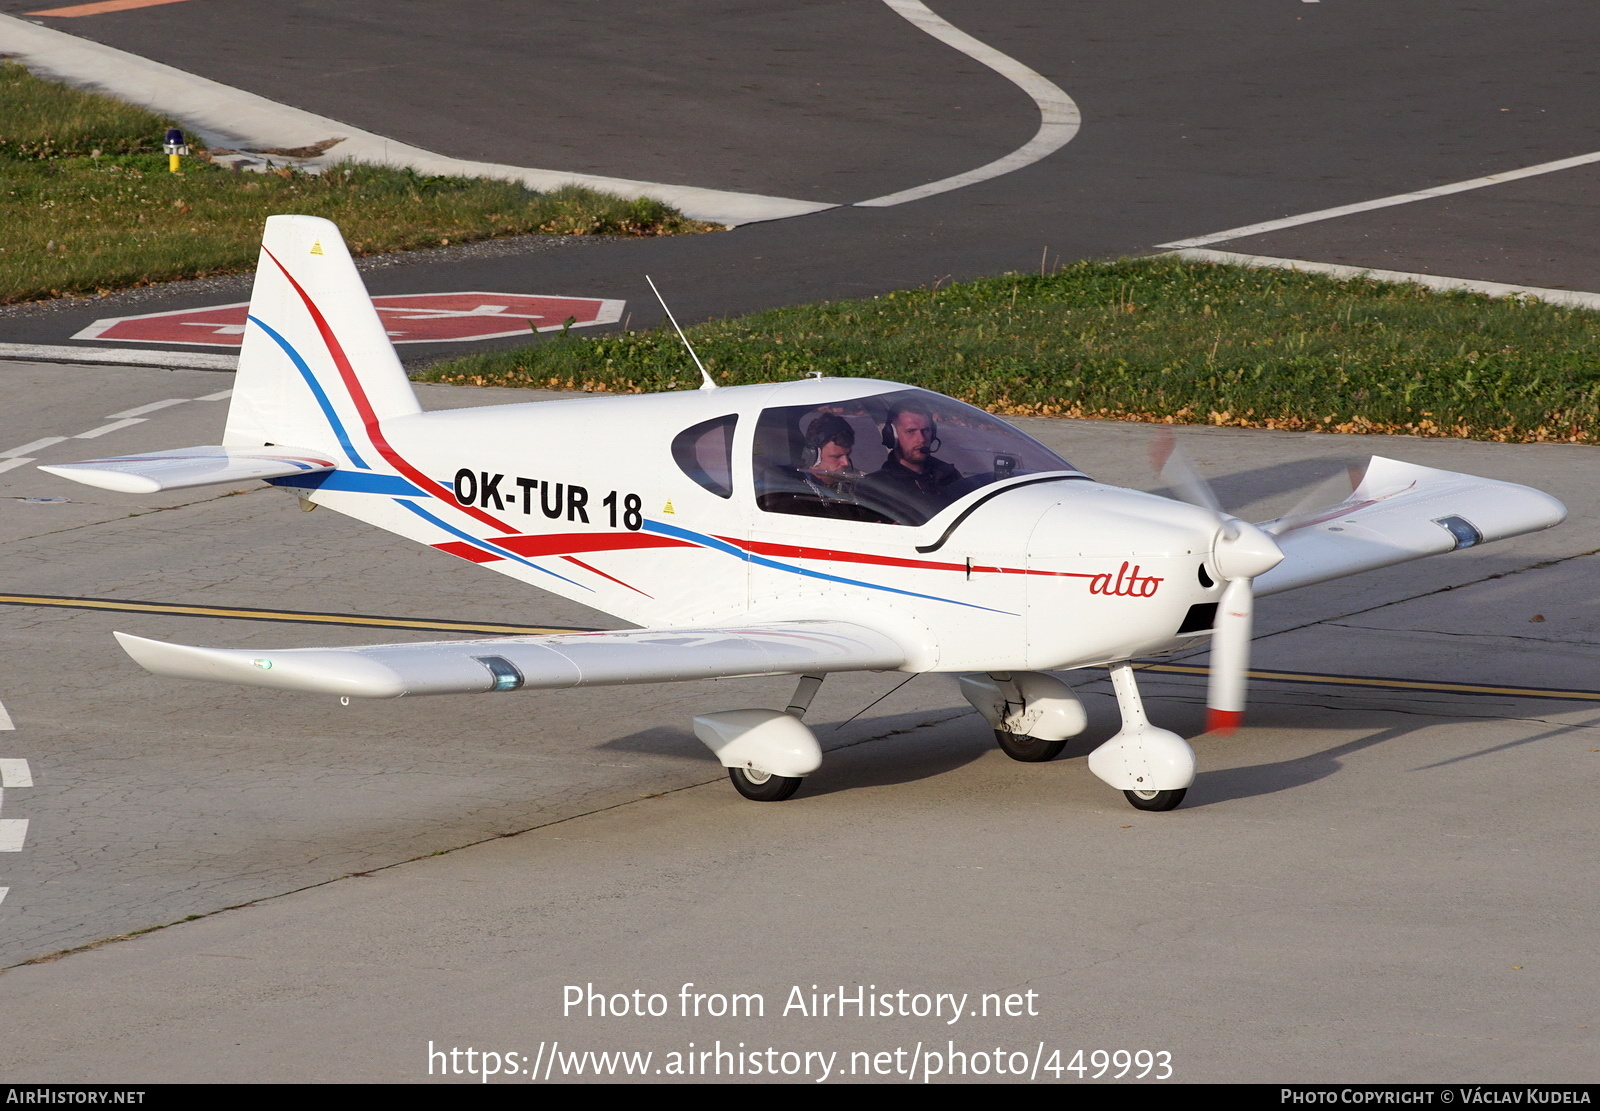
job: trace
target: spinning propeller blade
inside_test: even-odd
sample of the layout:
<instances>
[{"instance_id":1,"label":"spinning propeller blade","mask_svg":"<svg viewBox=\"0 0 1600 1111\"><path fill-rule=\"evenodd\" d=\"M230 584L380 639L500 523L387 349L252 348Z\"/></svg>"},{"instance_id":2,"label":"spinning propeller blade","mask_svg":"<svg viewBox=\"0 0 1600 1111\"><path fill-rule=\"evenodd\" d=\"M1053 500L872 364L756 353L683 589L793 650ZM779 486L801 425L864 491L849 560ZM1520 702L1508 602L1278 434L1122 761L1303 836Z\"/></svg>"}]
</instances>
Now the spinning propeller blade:
<instances>
[{"instance_id":1,"label":"spinning propeller blade","mask_svg":"<svg viewBox=\"0 0 1600 1111\"><path fill-rule=\"evenodd\" d=\"M1170 429L1163 429L1153 442L1150 452L1151 463L1180 499L1213 512L1218 525L1212 548L1212 562L1226 586L1219 601L1213 628L1207 702L1207 732L1232 733L1242 721L1245 705L1253 610L1252 580L1281 562L1283 553L1265 531L1225 513L1210 485L1184 453Z\"/></svg>"}]
</instances>

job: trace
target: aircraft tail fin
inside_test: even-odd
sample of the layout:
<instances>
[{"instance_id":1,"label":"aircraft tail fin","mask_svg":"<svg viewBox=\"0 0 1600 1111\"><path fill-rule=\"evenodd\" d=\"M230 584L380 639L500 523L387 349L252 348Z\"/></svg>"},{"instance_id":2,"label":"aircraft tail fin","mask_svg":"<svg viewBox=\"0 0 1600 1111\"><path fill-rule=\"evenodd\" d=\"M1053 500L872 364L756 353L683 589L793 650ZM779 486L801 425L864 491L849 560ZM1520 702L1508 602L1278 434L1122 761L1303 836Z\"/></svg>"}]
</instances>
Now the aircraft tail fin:
<instances>
[{"instance_id":1,"label":"aircraft tail fin","mask_svg":"<svg viewBox=\"0 0 1600 1111\"><path fill-rule=\"evenodd\" d=\"M275 215L266 222L233 396L223 439L225 446L247 448L291 444L336 454L340 467L384 470L380 421L420 412L415 394L336 225L326 219L301 215Z\"/></svg>"}]
</instances>

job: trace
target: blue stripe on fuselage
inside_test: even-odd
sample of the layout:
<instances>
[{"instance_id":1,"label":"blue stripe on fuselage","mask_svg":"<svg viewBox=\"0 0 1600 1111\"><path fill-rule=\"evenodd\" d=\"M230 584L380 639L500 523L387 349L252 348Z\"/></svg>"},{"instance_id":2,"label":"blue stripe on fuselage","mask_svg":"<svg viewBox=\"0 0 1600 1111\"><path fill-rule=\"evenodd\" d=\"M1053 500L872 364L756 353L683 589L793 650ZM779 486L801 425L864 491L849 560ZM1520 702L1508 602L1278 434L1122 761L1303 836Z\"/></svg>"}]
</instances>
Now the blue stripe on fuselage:
<instances>
[{"instance_id":1,"label":"blue stripe on fuselage","mask_svg":"<svg viewBox=\"0 0 1600 1111\"><path fill-rule=\"evenodd\" d=\"M297 475L268 480L274 485L319 490L333 490L377 494L394 497L433 497L402 477L372 472L336 470L308 475Z\"/></svg>"},{"instance_id":2,"label":"blue stripe on fuselage","mask_svg":"<svg viewBox=\"0 0 1600 1111\"><path fill-rule=\"evenodd\" d=\"M843 577L779 562L753 554L712 536L695 532L662 522L646 519L643 525L644 530L692 542L740 558L756 565L793 574L912 597L1014 616L1019 615L1006 611L960 601Z\"/></svg>"}]
</instances>

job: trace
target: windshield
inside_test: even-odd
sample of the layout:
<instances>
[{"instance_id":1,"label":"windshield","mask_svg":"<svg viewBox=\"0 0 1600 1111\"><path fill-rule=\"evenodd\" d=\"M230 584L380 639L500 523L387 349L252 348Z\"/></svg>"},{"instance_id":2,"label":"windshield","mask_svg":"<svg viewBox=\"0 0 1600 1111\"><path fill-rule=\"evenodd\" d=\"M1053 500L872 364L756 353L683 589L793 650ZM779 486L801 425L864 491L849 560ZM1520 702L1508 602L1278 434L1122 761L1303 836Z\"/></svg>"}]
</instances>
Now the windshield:
<instances>
[{"instance_id":1,"label":"windshield","mask_svg":"<svg viewBox=\"0 0 1600 1111\"><path fill-rule=\"evenodd\" d=\"M758 507L766 512L903 525L920 525L967 493L994 482L1031 473L1076 470L1070 464L1016 428L972 406L924 390L912 389L847 401L763 410L756 429L753 464Z\"/></svg>"}]
</instances>

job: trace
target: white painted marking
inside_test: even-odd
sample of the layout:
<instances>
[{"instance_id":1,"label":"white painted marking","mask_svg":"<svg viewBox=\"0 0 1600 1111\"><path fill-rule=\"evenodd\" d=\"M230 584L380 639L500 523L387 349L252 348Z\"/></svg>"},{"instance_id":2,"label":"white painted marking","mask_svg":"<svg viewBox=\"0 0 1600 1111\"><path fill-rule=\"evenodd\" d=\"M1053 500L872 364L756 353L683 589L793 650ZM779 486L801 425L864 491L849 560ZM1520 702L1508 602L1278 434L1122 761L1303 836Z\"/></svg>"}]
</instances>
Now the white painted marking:
<instances>
[{"instance_id":1,"label":"white painted marking","mask_svg":"<svg viewBox=\"0 0 1600 1111\"><path fill-rule=\"evenodd\" d=\"M218 401L228 399L232 394L232 389L225 389L213 393L195 398L196 401Z\"/></svg>"},{"instance_id":2,"label":"white painted marking","mask_svg":"<svg viewBox=\"0 0 1600 1111\"><path fill-rule=\"evenodd\" d=\"M24 788L33 786L30 768L27 759L14 759L0 758L0 787L9 788Z\"/></svg>"},{"instance_id":3,"label":"white painted marking","mask_svg":"<svg viewBox=\"0 0 1600 1111\"><path fill-rule=\"evenodd\" d=\"M0 852L18 852L22 850L29 823L29 819L0 819Z\"/></svg>"},{"instance_id":4,"label":"white painted marking","mask_svg":"<svg viewBox=\"0 0 1600 1111\"><path fill-rule=\"evenodd\" d=\"M0 703L0 731L10 731L15 729L14 723L2 703Z\"/></svg>"},{"instance_id":5,"label":"white painted marking","mask_svg":"<svg viewBox=\"0 0 1600 1111\"><path fill-rule=\"evenodd\" d=\"M194 310L163 310L152 313L97 319L68 338L73 340L113 342L164 343L181 343L188 342L169 338L164 340L128 339L113 336L109 339L102 338L119 323L172 317L183 311L216 312L222 310L240 308L248 310L249 302L237 302L228 304L207 306ZM239 333L244 332L245 324L237 325Z\"/></svg>"},{"instance_id":6,"label":"white painted marking","mask_svg":"<svg viewBox=\"0 0 1600 1111\"><path fill-rule=\"evenodd\" d=\"M885 4L916 27L988 67L1014 83L1035 101L1040 113L1040 126L1034 137L1011 154L967 172L910 189L856 203L856 207L881 207L895 205L950 191L1009 173L1045 158L1074 138L1082 123L1076 104L1063 90L1027 66L985 44L948 23L917 0L884 0Z\"/></svg>"},{"instance_id":7,"label":"white painted marking","mask_svg":"<svg viewBox=\"0 0 1600 1111\"><path fill-rule=\"evenodd\" d=\"M159 410L180 404L187 403L190 399L185 398L181 399L168 399L151 403L133 408L117 413L108 415L108 419L142 417Z\"/></svg>"},{"instance_id":8,"label":"white painted marking","mask_svg":"<svg viewBox=\"0 0 1600 1111\"><path fill-rule=\"evenodd\" d=\"M1436 187L1244 226L1204 236L1158 244L1165 248L1203 247L1213 243L1250 236L1375 209L1420 201L1599 162L1600 152L1586 154Z\"/></svg>"},{"instance_id":9,"label":"white painted marking","mask_svg":"<svg viewBox=\"0 0 1600 1111\"><path fill-rule=\"evenodd\" d=\"M0 887L0 903L3 903L5 898L9 891L9 887Z\"/></svg>"},{"instance_id":10,"label":"white painted marking","mask_svg":"<svg viewBox=\"0 0 1600 1111\"><path fill-rule=\"evenodd\" d=\"M34 462L34 459L29 457L18 457L8 459L0 463L0 472L4 472L14 468Z\"/></svg>"},{"instance_id":11,"label":"white painted marking","mask_svg":"<svg viewBox=\"0 0 1600 1111\"><path fill-rule=\"evenodd\" d=\"M75 438L90 439L97 438L106 434L124 429L140 423L145 423L147 418L134 417L115 421L75 435Z\"/></svg>"},{"instance_id":12,"label":"white painted marking","mask_svg":"<svg viewBox=\"0 0 1600 1111\"><path fill-rule=\"evenodd\" d=\"M1426 274L1393 271L1201 249L1182 249L1169 254L1197 261L1266 268L1278 268L1325 274L1337 278L1362 277L1381 282L1410 283L1442 291L1469 291L1496 297L1524 296L1556 305L1600 311L1600 294L1594 293L1523 286Z\"/></svg>"},{"instance_id":13,"label":"white painted marking","mask_svg":"<svg viewBox=\"0 0 1600 1111\"><path fill-rule=\"evenodd\" d=\"M68 437L54 436L40 439L10 450L0 452L0 457L9 458L25 455L31 452L65 441Z\"/></svg>"},{"instance_id":14,"label":"white painted marking","mask_svg":"<svg viewBox=\"0 0 1600 1111\"><path fill-rule=\"evenodd\" d=\"M88 439L97 438L106 434L145 422L145 418L128 418L95 428L75 436L75 438Z\"/></svg>"},{"instance_id":15,"label":"white painted marking","mask_svg":"<svg viewBox=\"0 0 1600 1111\"><path fill-rule=\"evenodd\" d=\"M0 15L0 45L33 70L99 89L183 121L209 146L294 148L338 136L343 138L319 159L272 159L317 170L343 159L410 168L429 175L478 176L519 181L536 190L546 191L574 183L629 197L649 196L674 206L692 218L732 225L803 215L838 207L828 203L462 160L439 155L141 57L9 15Z\"/></svg>"},{"instance_id":16,"label":"white painted marking","mask_svg":"<svg viewBox=\"0 0 1600 1111\"><path fill-rule=\"evenodd\" d=\"M87 363L233 371L237 369L238 356L212 354L125 349L96 349L58 345L0 343L0 359L34 360L52 362ZM0 15L0 32L5 30L7 17Z\"/></svg>"}]
</instances>

